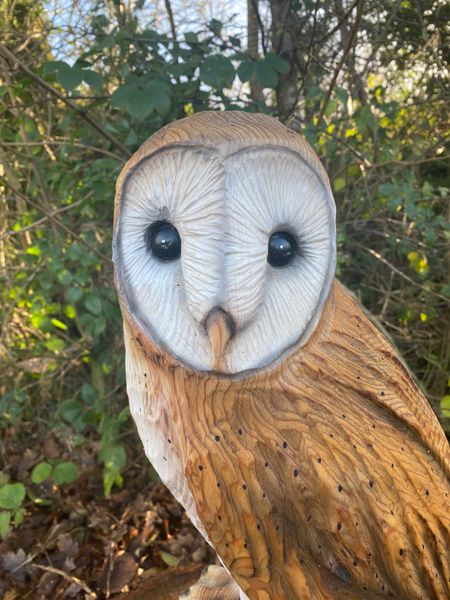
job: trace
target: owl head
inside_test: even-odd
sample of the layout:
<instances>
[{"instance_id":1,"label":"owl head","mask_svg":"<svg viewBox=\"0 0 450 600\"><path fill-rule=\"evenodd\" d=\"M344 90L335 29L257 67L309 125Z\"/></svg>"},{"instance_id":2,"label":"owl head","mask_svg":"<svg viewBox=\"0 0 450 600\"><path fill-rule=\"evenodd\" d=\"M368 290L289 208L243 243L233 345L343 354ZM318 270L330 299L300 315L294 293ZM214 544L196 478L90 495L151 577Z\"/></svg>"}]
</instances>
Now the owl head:
<instances>
[{"instance_id":1,"label":"owl head","mask_svg":"<svg viewBox=\"0 0 450 600\"><path fill-rule=\"evenodd\" d=\"M196 371L212 371L231 378L273 366L307 341L319 319L333 280L335 264L335 207L327 175L314 152L302 137L269 116L239 112L204 112L171 124L149 138L125 166L117 183L113 251L117 287L126 320L152 350L164 355L168 361Z\"/></svg>"}]
</instances>

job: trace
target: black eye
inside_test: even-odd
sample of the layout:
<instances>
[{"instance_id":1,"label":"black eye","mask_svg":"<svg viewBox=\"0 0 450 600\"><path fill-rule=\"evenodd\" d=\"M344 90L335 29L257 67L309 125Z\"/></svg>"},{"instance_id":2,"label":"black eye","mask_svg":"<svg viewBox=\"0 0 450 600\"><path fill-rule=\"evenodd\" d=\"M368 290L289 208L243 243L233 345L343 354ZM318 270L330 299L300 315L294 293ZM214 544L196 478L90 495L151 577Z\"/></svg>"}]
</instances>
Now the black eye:
<instances>
[{"instance_id":1,"label":"black eye","mask_svg":"<svg viewBox=\"0 0 450 600\"><path fill-rule=\"evenodd\" d=\"M181 238L176 228L170 223L167 221L161 220L153 223L146 231L146 239L147 249L160 260L165 261L170 261L178 259L181 254Z\"/></svg>"},{"instance_id":2,"label":"black eye","mask_svg":"<svg viewBox=\"0 0 450 600\"><path fill-rule=\"evenodd\" d=\"M282 267L287 265L292 262L296 255L297 254L298 246L297 242L292 234L284 231L280 231L272 234L269 239L268 246L268 252L267 259L270 265L274 267Z\"/></svg>"}]
</instances>

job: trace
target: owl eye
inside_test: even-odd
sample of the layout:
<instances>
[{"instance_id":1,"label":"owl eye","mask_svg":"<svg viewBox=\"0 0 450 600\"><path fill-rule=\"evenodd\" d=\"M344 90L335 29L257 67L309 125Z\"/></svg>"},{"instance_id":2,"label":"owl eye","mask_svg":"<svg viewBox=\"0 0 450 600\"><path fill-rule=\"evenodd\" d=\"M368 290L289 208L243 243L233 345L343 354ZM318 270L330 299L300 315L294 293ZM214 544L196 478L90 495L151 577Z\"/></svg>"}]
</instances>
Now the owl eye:
<instances>
[{"instance_id":1,"label":"owl eye","mask_svg":"<svg viewBox=\"0 0 450 600\"><path fill-rule=\"evenodd\" d=\"M163 220L155 222L149 226L145 233L147 249L155 256L162 261L172 261L178 259L181 254L181 238L176 228L169 222L164 220Z\"/></svg>"},{"instance_id":2,"label":"owl eye","mask_svg":"<svg viewBox=\"0 0 450 600\"><path fill-rule=\"evenodd\" d=\"M268 246L268 252L267 259L270 265L274 267L282 267L287 265L292 262L296 255L297 254L298 246L297 242L293 235L284 231L280 231L272 234L269 239Z\"/></svg>"}]
</instances>

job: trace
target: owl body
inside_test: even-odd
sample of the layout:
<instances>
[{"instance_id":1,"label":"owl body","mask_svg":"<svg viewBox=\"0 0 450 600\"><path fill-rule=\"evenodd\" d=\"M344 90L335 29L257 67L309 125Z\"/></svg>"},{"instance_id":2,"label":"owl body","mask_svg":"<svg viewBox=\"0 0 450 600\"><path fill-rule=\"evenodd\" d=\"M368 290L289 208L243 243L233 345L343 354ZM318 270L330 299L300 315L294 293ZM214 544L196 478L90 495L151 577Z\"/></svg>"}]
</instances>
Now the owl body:
<instances>
[{"instance_id":1,"label":"owl body","mask_svg":"<svg viewBox=\"0 0 450 600\"><path fill-rule=\"evenodd\" d=\"M331 194L323 168L303 139L268 117L235 113L205 113L163 129L141 149L118 182L115 257L117 286L124 319L128 395L132 412L148 458L239 585L243 598L254 600L364 599L391 598L409 600L449 598L449 446L432 410L387 341L366 318L358 305L334 278L334 211L327 199ZM178 152L194 153L194 165L203 167L194 186L182 172L178 194L188 187L184 220L166 200L151 217L154 223L176 224L185 252L179 266L163 257L144 269L141 264L154 259L164 244L175 257L168 241L178 239L168 225L154 238L144 206L142 220L126 206L141 206L165 191L184 168ZM166 182L130 182L150 159L164 157L176 167ZM152 312L151 300L164 285L174 289L155 310L156 322L145 315ZM294 192L274 179L278 170L296 184ZM188 322L180 322L178 339L170 321L189 314ZM322 206L305 210L301 203L311 204L319 194ZM291 193L295 209L280 206ZM287 259L306 263L296 271ZM151 283L146 282L146 271L155 268ZM259 191L261 198L251 199L251 189ZM196 208L195 198L207 195ZM171 316L163 328L166 309ZM299 248L289 254L296 239ZM183 305L170 307L170 299Z\"/></svg>"}]
</instances>

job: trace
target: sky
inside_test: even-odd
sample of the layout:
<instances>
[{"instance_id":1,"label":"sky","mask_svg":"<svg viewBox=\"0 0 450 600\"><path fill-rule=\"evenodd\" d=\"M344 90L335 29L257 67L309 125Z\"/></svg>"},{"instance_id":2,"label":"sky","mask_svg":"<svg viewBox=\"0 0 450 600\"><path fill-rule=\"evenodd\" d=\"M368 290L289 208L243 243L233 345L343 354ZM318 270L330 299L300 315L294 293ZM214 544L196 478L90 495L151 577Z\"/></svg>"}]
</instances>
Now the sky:
<instances>
[{"instance_id":1,"label":"sky","mask_svg":"<svg viewBox=\"0 0 450 600\"><path fill-rule=\"evenodd\" d=\"M178 35L191 30L198 30L201 23L205 23L214 18L223 22L227 33L237 35L245 42L247 12L245 0L171 0L171 4ZM49 40L55 59L64 60L71 64L74 60L73 51L74 45L80 45L85 37L85 30L88 26L87 17L94 6L101 4L90 0L45 0L44 7L53 27ZM160 32L170 32L170 25L164 0L145 2L143 8L137 11L142 28L153 27ZM136 4L135 0L126 1L127 6Z\"/></svg>"}]
</instances>

